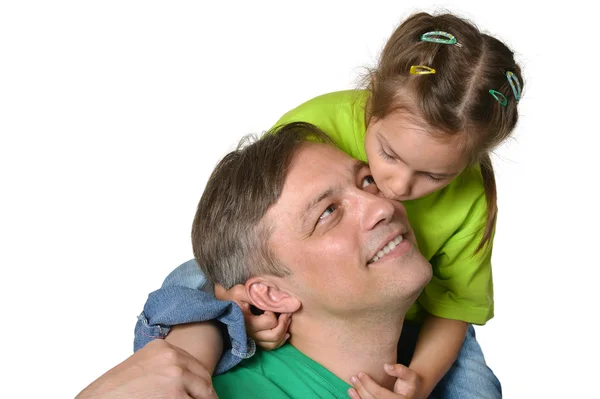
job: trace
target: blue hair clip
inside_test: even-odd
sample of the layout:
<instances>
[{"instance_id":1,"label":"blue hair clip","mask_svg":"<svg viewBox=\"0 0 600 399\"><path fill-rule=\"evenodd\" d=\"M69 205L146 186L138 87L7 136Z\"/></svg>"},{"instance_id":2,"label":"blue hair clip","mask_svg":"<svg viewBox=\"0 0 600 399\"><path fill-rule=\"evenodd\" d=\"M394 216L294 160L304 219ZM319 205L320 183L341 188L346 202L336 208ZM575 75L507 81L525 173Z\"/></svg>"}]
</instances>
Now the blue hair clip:
<instances>
[{"instance_id":1,"label":"blue hair clip","mask_svg":"<svg viewBox=\"0 0 600 399\"><path fill-rule=\"evenodd\" d=\"M490 89L489 92L504 108L506 106L508 101L507 99L502 93L492 89Z\"/></svg>"},{"instance_id":2,"label":"blue hair clip","mask_svg":"<svg viewBox=\"0 0 600 399\"><path fill-rule=\"evenodd\" d=\"M431 31L424 33L421 37L421 41L436 43L454 45L459 47L463 47L452 34L442 31Z\"/></svg>"},{"instance_id":3,"label":"blue hair clip","mask_svg":"<svg viewBox=\"0 0 600 399\"><path fill-rule=\"evenodd\" d=\"M520 100L521 96L521 88L520 83L518 79L514 73L510 71L506 71L506 76L513 92L515 98L517 102Z\"/></svg>"}]
</instances>

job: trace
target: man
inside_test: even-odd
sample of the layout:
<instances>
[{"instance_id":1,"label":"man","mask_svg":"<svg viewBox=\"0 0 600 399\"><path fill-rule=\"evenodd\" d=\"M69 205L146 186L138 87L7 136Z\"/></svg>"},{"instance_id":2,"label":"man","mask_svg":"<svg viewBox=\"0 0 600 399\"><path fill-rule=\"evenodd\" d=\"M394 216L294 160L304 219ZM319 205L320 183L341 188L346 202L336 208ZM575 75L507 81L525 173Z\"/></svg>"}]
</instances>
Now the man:
<instances>
[{"instance_id":1,"label":"man","mask_svg":"<svg viewBox=\"0 0 600 399\"><path fill-rule=\"evenodd\" d=\"M272 352L261 351L232 370L213 379L214 388L220 398L344 397L351 385L372 384L364 372L379 386L391 391L397 378L382 366L395 364L404 315L431 277L431 267L417 249L403 205L381 197L366 165L351 158L331 145L326 136L311 125L295 123L227 155L213 172L200 201L194 222L192 236L196 260L211 281L227 288L244 283L248 296L256 307L266 311L294 314L290 328L292 343ZM194 375L189 358L181 375ZM195 396L189 382L180 386L183 392Z\"/></svg>"}]
</instances>

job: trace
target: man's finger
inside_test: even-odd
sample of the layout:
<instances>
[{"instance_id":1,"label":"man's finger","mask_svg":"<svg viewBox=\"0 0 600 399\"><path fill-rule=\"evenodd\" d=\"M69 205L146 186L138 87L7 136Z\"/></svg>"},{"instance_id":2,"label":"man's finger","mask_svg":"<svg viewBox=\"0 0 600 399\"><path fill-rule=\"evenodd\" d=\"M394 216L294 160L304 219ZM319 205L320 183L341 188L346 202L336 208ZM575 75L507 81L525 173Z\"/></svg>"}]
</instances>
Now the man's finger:
<instances>
[{"instance_id":1,"label":"man's finger","mask_svg":"<svg viewBox=\"0 0 600 399\"><path fill-rule=\"evenodd\" d=\"M215 392L211 382L205 380L190 372L184 372L183 376L182 376L184 388L189 395L194 399L214 399L218 397Z\"/></svg>"},{"instance_id":2,"label":"man's finger","mask_svg":"<svg viewBox=\"0 0 600 399\"><path fill-rule=\"evenodd\" d=\"M212 377L206 368L199 361L186 351L183 349L173 345L172 348L178 355L175 364L183 370L182 381L185 391L194 399L213 399L217 397L212 386Z\"/></svg>"},{"instance_id":3,"label":"man's finger","mask_svg":"<svg viewBox=\"0 0 600 399\"><path fill-rule=\"evenodd\" d=\"M172 348L174 350L179 354L176 364L184 370L188 371L200 378L206 381L212 381L212 376L205 367L199 361L186 351L184 349L177 347L173 345Z\"/></svg>"}]
</instances>

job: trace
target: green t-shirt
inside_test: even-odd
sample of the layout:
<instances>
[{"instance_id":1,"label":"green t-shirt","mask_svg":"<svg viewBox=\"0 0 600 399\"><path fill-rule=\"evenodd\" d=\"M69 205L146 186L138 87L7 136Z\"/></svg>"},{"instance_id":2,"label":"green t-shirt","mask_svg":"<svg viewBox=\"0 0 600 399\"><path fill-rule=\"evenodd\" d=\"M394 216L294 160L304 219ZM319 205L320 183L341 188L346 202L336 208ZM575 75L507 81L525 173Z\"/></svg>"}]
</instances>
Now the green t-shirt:
<instances>
[{"instance_id":1,"label":"green t-shirt","mask_svg":"<svg viewBox=\"0 0 600 399\"><path fill-rule=\"evenodd\" d=\"M424 311L443 318L461 320L475 324L484 324L493 317L493 289L491 263L492 245L473 255L483 235L487 212L482 176L479 167L469 167L458 176L445 188L420 199L404 202L421 251L433 266L433 277L407 315L408 320L420 320L424 315ZM358 90L351 90L326 94L310 100L285 114L276 125L299 121L309 122L317 126L330 136L337 146L356 159L367 161L364 147L365 127L365 106L369 92Z\"/></svg>"},{"instance_id":2,"label":"green t-shirt","mask_svg":"<svg viewBox=\"0 0 600 399\"><path fill-rule=\"evenodd\" d=\"M239 365L227 372L213 378L213 386L220 399L232 399L241 398L245 399L260 398L278 399L283 398L301 399L312 398L331 398L348 399L347 391L351 386L320 365L303 354L290 344L286 344L277 350L273 351L264 351L259 348L253 357L243 360Z\"/></svg>"}]
</instances>

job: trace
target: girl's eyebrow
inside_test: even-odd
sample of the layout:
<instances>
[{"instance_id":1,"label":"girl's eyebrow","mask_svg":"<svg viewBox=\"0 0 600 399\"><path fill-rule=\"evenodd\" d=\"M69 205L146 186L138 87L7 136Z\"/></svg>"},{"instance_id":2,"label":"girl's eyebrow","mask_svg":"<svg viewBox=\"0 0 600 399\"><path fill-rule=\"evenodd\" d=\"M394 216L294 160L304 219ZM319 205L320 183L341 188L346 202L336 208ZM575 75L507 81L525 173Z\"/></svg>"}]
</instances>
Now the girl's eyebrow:
<instances>
[{"instance_id":1,"label":"girl's eyebrow","mask_svg":"<svg viewBox=\"0 0 600 399\"><path fill-rule=\"evenodd\" d=\"M401 157L390 147L389 143L385 137L380 133L382 132L378 132L377 135L381 142L386 145L387 149L387 150L391 152L393 156L400 160L401 162L405 163Z\"/></svg>"},{"instance_id":2,"label":"girl's eyebrow","mask_svg":"<svg viewBox=\"0 0 600 399\"><path fill-rule=\"evenodd\" d=\"M381 134L382 133L378 131L377 136L380 140L380 142L386 146L386 150L390 152L392 156L396 158L403 163L406 164L406 162L390 147L389 143L385 137ZM454 176L458 174L458 172L445 173L441 173L424 171L417 171L417 173L420 173L427 174L443 178L446 178Z\"/></svg>"}]
</instances>

